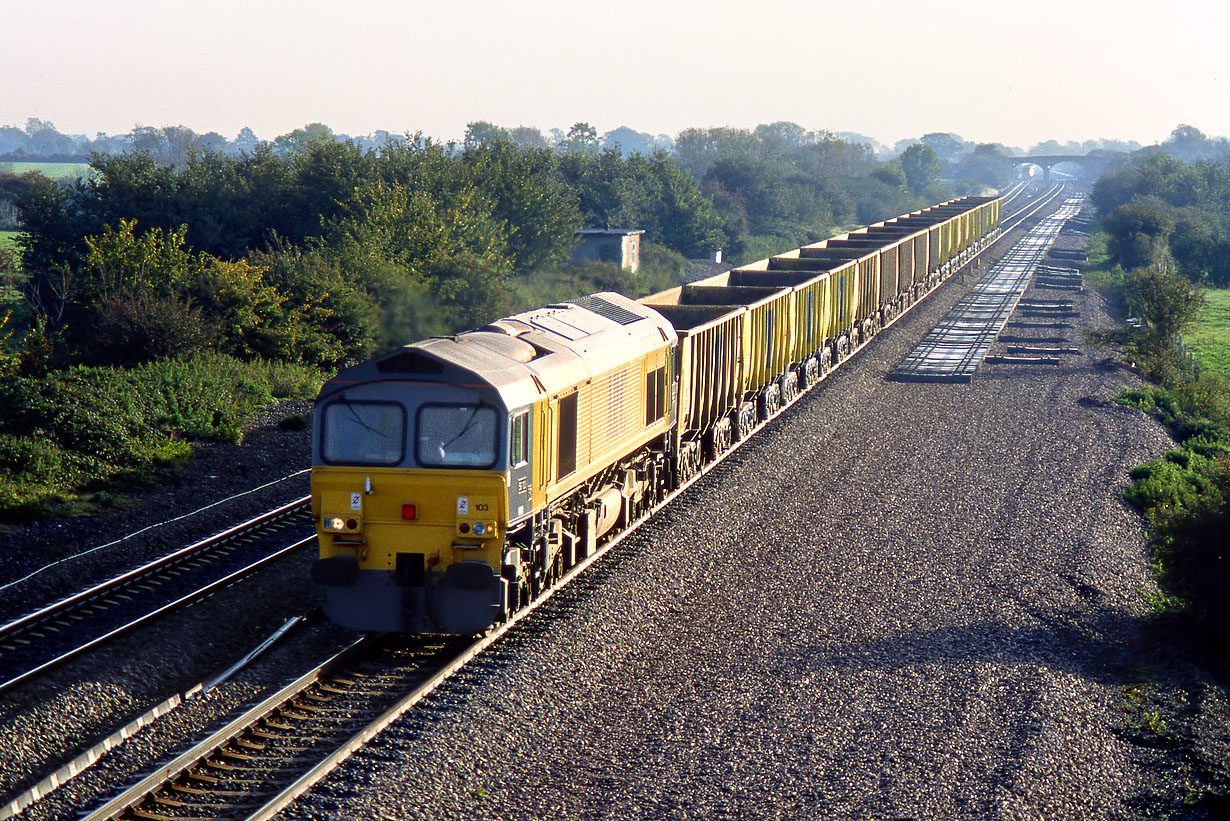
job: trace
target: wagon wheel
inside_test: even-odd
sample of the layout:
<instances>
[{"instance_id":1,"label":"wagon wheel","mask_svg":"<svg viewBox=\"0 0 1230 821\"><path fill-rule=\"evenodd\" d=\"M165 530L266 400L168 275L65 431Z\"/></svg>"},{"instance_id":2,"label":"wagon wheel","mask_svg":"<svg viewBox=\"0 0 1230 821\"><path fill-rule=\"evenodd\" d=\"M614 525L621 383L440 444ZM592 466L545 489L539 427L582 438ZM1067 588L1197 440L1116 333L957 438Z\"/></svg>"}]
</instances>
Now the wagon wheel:
<instances>
[{"instance_id":1,"label":"wagon wheel","mask_svg":"<svg viewBox=\"0 0 1230 821\"><path fill-rule=\"evenodd\" d=\"M785 407L791 404L799 396L798 380L797 373L790 369L781 379L781 395L780 406Z\"/></svg>"},{"instance_id":2,"label":"wagon wheel","mask_svg":"<svg viewBox=\"0 0 1230 821\"><path fill-rule=\"evenodd\" d=\"M807 359L804 365L802 378L801 382L804 389L811 387L821 379L821 365L819 360L814 356Z\"/></svg>"}]
</instances>

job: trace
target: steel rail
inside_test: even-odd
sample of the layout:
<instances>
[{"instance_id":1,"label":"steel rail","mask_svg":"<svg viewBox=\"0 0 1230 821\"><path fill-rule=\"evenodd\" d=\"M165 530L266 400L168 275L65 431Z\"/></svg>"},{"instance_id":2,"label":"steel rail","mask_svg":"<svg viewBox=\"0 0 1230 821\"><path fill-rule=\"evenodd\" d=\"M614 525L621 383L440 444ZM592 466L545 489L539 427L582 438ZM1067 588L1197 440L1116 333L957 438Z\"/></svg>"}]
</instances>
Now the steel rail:
<instances>
[{"instance_id":1,"label":"steel rail","mask_svg":"<svg viewBox=\"0 0 1230 821\"><path fill-rule=\"evenodd\" d=\"M376 640L376 636L363 636L336 654L273 693L165 765L153 771L136 784L81 818L81 821L98 821L111 818L130 808L207 757L220 747L311 686L347 661L357 656Z\"/></svg>"},{"instance_id":2,"label":"steel rail","mask_svg":"<svg viewBox=\"0 0 1230 821\"><path fill-rule=\"evenodd\" d=\"M1013 230L1059 196L1062 192L1065 186L1061 183L1054 186L1039 198L1025 205L1021 209L1006 217L1001 218L1001 232L1006 233ZM1004 221L1016 219L1015 223L1009 226L1003 226Z\"/></svg>"},{"instance_id":3,"label":"steel rail","mask_svg":"<svg viewBox=\"0 0 1230 821\"><path fill-rule=\"evenodd\" d=\"M317 537L313 535L287 545L243 567L141 615L54 658L0 683L0 691L6 690L71 659L84 652L150 621L172 610L207 596L220 589L233 583L291 552L308 544Z\"/></svg>"},{"instance_id":4,"label":"steel rail","mask_svg":"<svg viewBox=\"0 0 1230 821\"><path fill-rule=\"evenodd\" d=\"M229 678L312 615L315 610L291 618L258 644L241 659L225 671L180 693L175 694L137 717L118 730L93 745L22 793L5 799L0 808L0 821L17 816L27 808L42 800L88 770L107 754L158 719L177 709L192 698L205 694Z\"/></svg>"},{"instance_id":5,"label":"steel rail","mask_svg":"<svg viewBox=\"0 0 1230 821\"><path fill-rule=\"evenodd\" d=\"M35 635L40 627L54 624L92 606L97 606L116 595L188 561L196 559L211 550L220 549L245 534L268 527L305 509L311 497L303 497L287 504L153 561L12 621L0 627L0 642L22 641L24 636ZM260 559L158 607L142 615L17 674L0 673L0 693L15 686L100 644L134 628L174 608L213 592L292 550L301 547L315 537L311 536L282 547Z\"/></svg>"}]
</instances>

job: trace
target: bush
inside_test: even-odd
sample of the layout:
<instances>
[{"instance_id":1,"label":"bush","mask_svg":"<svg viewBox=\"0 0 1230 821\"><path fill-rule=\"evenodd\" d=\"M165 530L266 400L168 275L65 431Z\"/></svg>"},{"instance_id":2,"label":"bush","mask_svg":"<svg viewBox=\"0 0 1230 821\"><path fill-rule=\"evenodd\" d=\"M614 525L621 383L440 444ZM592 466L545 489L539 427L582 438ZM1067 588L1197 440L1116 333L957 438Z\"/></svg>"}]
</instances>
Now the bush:
<instances>
[{"instance_id":1,"label":"bush","mask_svg":"<svg viewBox=\"0 0 1230 821\"><path fill-rule=\"evenodd\" d=\"M1180 598L1203 632L1214 638L1223 638L1230 630L1230 561L1227 557L1226 534L1230 529L1230 411L1226 380L1222 375L1175 368L1169 372L1165 386L1148 386L1124 392L1119 400L1155 415L1164 422L1181 445L1160 459L1154 459L1130 471L1132 483L1124 494L1126 500L1140 509L1151 529L1152 564L1160 585L1166 593Z\"/></svg>"},{"instance_id":2,"label":"bush","mask_svg":"<svg viewBox=\"0 0 1230 821\"><path fill-rule=\"evenodd\" d=\"M1205 460L1200 470L1202 491L1182 508L1168 515L1155 517L1156 530L1152 541L1155 565L1159 571L1159 581L1165 590L1186 600L1188 609L1211 637L1223 641L1230 632L1230 553L1226 536L1230 525L1230 458L1224 455L1214 460Z\"/></svg>"},{"instance_id":3,"label":"bush","mask_svg":"<svg viewBox=\"0 0 1230 821\"><path fill-rule=\"evenodd\" d=\"M190 439L239 441L254 413L277 399L312 397L322 382L320 373L304 367L262 362L250 363L211 353L188 360L172 359L152 362L133 369L80 367L36 377L20 376L0 382L0 487L0 519L29 518L61 510L74 493L115 481L139 479L143 474L176 466L190 456Z\"/></svg>"},{"instance_id":4,"label":"bush","mask_svg":"<svg viewBox=\"0 0 1230 821\"><path fill-rule=\"evenodd\" d=\"M103 365L132 365L169 357L189 356L209 349L215 345L219 337L218 329L207 321L201 310L185 298L172 294L162 294L149 290L138 290L98 302L89 313L88 343L82 342L82 359L86 362Z\"/></svg>"},{"instance_id":5,"label":"bush","mask_svg":"<svg viewBox=\"0 0 1230 821\"><path fill-rule=\"evenodd\" d=\"M1194 507L1199 497L1207 488L1203 476L1181 464L1178 459L1153 459L1133 469L1129 474L1133 482L1124 493L1124 498L1142 511L1149 522L1153 524Z\"/></svg>"},{"instance_id":6,"label":"bush","mask_svg":"<svg viewBox=\"0 0 1230 821\"><path fill-rule=\"evenodd\" d=\"M22 474L26 481L42 484L52 484L65 473L64 468L65 455L62 448L44 439L0 434L0 473L11 476Z\"/></svg>"}]
</instances>

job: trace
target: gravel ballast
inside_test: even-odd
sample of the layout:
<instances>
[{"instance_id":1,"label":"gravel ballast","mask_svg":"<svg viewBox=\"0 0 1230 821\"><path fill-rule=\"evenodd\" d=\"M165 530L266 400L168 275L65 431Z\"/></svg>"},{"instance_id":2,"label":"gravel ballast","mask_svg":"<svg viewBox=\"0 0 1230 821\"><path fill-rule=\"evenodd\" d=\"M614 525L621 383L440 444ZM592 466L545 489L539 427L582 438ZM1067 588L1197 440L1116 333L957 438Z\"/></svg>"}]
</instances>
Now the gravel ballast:
<instances>
[{"instance_id":1,"label":"gravel ballast","mask_svg":"<svg viewBox=\"0 0 1230 821\"><path fill-rule=\"evenodd\" d=\"M1084 351L1058 366L985 365L969 385L899 384L883 378L964 288L952 281L630 538L580 591L565 593L498 652L330 776L283 815L296 818L802 818L825 817L1038 818L1137 817L1165 792L1138 741L1125 693L1151 664L1137 649L1149 613L1141 591L1153 591L1139 519L1119 498L1129 468L1171 446L1155 421L1109 401L1135 379L1103 349L1088 349L1079 326L1068 333ZM1074 293L1084 327L1110 325L1102 295ZM1213 687L1207 709L1225 713L1223 696Z\"/></svg>"}]
</instances>

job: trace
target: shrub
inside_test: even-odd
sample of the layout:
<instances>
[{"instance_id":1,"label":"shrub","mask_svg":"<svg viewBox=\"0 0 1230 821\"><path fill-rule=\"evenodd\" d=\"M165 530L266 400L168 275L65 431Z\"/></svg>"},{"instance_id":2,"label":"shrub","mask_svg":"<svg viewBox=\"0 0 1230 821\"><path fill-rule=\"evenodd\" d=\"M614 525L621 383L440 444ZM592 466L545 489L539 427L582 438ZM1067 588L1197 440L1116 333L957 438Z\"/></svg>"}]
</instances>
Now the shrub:
<instances>
[{"instance_id":1,"label":"shrub","mask_svg":"<svg viewBox=\"0 0 1230 821\"><path fill-rule=\"evenodd\" d=\"M1194 506L1205 487L1203 476L1169 459L1155 459L1133 469L1129 474L1133 482L1124 493L1124 498L1142 511L1149 522L1153 524Z\"/></svg>"},{"instance_id":2,"label":"shrub","mask_svg":"<svg viewBox=\"0 0 1230 821\"><path fill-rule=\"evenodd\" d=\"M21 437L8 434L0 434L0 472L8 476L23 474L26 481L44 484L51 484L64 474L64 451L59 446L41 438Z\"/></svg>"},{"instance_id":3,"label":"shrub","mask_svg":"<svg viewBox=\"0 0 1230 821\"><path fill-rule=\"evenodd\" d=\"M191 439L239 441L253 413L278 398L311 396L319 389L321 374L305 367L261 362L249 363L213 353L188 360L172 359L148 363L134 369L83 367L51 372L40 377L19 376L0 382L0 512L0 519L31 518L75 509L75 493L119 480L131 481L151 472L177 467L191 455Z\"/></svg>"},{"instance_id":4,"label":"shrub","mask_svg":"<svg viewBox=\"0 0 1230 821\"><path fill-rule=\"evenodd\" d=\"M189 356L209 349L215 345L219 337L219 330L207 320L200 309L182 296L159 293L148 289L129 292L99 302L90 310L88 344L83 345L83 360L95 364L132 365L169 357Z\"/></svg>"},{"instance_id":5,"label":"shrub","mask_svg":"<svg viewBox=\"0 0 1230 821\"><path fill-rule=\"evenodd\" d=\"M1224 640L1230 632L1230 552L1226 536L1230 523L1230 458L1224 455L1214 460L1206 460L1202 468L1202 492L1189 500L1184 507L1165 516L1156 516L1156 529L1152 540L1155 566L1160 570L1159 581L1164 589L1187 600L1189 610L1212 637Z\"/></svg>"}]
</instances>

